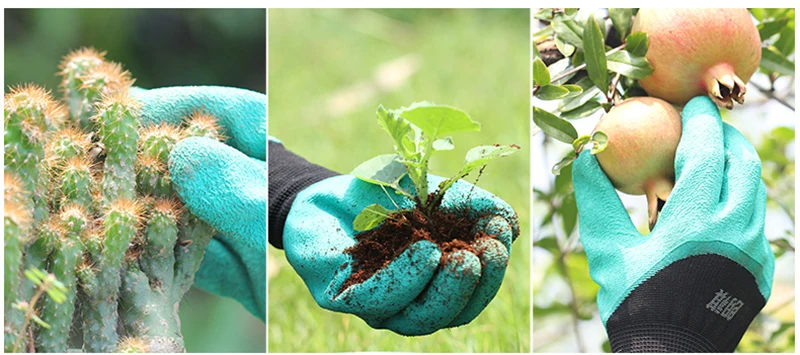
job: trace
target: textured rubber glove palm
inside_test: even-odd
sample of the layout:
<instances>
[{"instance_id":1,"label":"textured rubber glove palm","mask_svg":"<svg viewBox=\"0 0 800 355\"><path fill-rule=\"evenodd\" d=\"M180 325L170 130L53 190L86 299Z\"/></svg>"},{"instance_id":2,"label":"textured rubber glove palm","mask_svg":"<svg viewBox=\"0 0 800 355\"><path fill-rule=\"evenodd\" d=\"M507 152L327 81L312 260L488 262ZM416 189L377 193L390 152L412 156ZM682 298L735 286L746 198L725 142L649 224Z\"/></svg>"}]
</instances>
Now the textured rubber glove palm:
<instances>
[{"instance_id":1,"label":"textured rubber glove palm","mask_svg":"<svg viewBox=\"0 0 800 355\"><path fill-rule=\"evenodd\" d=\"M510 206L495 196L485 191L472 185L463 181L458 182L446 193L441 206L445 210L465 207L464 203L470 203L471 218L480 218L476 227L496 237L477 240L473 245L480 255L476 255L466 251L457 251L448 257L442 258L442 253L435 244L427 241L416 242L398 257L363 283L352 285L340 292L341 287L351 274L351 256L344 251L355 244L353 225L354 218L368 205L378 203L389 209L395 209L394 205L382 188L362 181L350 175L340 175L321 181L300 192L292 206L284 228L283 241L288 261L303 279L319 305L330 310L355 314L375 328L385 328L404 335L422 335L431 333L443 328L463 325L474 319L488 304L498 291L504 275L513 240L520 234L516 214ZM411 208L411 202L397 195L393 199L402 208ZM429 177L431 186L436 186L443 178ZM440 259L446 260L440 268Z\"/></svg>"},{"instance_id":2,"label":"textured rubber glove palm","mask_svg":"<svg viewBox=\"0 0 800 355\"><path fill-rule=\"evenodd\" d=\"M266 313L266 257L266 95L250 91L225 87L199 86L195 87L172 87L149 90L137 90L132 93L142 104L142 125L165 122L178 125L192 112L203 111L217 118L226 139L225 144L206 138L195 137L182 140L174 148L170 156L170 175L177 193L190 211L220 232L209 244L200 269L196 275L196 286L214 293L234 298L253 314L264 321Z\"/></svg>"},{"instance_id":3,"label":"textured rubber glove palm","mask_svg":"<svg viewBox=\"0 0 800 355\"><path fill-rule=\"evenodd\" d=\"M657 335L664 335L663 330L690 329L687 338L700 346L682 350L732 351L746 328L770 296L774 267L774 255L764 234L766 191L761 178L761 162L755 150L742 134L722 121L717 107L706 97L698 97L687 103L682 114L682 134L675 160L676 184L663 208L657 224L648 236L642 236L633 225L617 193L593 155L584 151L574 163L573 176L580 221L580 236L588 258L591 278L600 285L597 302L601 317L615 348L615 334L652 331L647 324L658 324ZM654 349L628 339L627 345L619 345L614 350ZM651 344L664 340L650 333ZM665 339L661 344L674 351Z\"/></svg>"}]
</instances>

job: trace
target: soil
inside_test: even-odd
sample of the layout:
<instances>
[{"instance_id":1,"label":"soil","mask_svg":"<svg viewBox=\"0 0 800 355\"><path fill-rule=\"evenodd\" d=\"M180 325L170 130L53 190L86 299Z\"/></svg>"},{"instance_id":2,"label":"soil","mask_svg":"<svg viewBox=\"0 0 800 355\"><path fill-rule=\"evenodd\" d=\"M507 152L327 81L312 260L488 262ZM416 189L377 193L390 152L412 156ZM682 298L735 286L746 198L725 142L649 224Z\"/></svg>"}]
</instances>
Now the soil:
<instances>
[{"instance_id":1,"label":"soil","mask_svg":"<svg viewBox=\"0 0 800 355\"><path fill-rule=\"evenodd\" d=\"M406 211L391 213L384 223L374 229L362 232L355 235L357 243L344 251L353 256L352 273L339 290L339 293L352 285L366 281L378 271L389 264L415 242L423 240L427 240L436 244L442 252L442 257L440 265L454 252L458 250L466 250L480 256L478 252L471 246L472 242L480 238L493 237L482 231L474 233L473 228L478 219L469 220L467 211L443 211L436 207L428 218L419 210Z\"/></svg>"}]
</instances>

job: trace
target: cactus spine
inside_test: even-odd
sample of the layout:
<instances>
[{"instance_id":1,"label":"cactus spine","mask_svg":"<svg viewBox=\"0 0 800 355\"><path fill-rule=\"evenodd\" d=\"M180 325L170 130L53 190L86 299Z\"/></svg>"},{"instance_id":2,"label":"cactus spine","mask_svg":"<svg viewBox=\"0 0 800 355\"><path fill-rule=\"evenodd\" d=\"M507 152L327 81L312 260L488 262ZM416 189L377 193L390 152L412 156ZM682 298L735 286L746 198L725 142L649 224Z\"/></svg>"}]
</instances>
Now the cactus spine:
<instances>
[{"instance_id":1,"label":"cactus spine","mask_svg":"<svg viewBox=\"0 0 800 355\"><path fill-rule=\"evenodd\" d=\"M181 300L190 287L214 232L211 227L184 209L174 192L167 166L170 151L180 139L190 136L202 136L221 140L215 117L196 111L186 118L181 127L164 124L139 128L139 103L127 94L133 79L120 65L105 60L105 53L90 49L80 49L66 56L59 67L66 106L59 105L46 90L32 85L13 88L5 97L4 111L5 143L4 307L5 351L68 352L69 336L76 323L82 333L83 350L87 352L185 352L178 315ZM36 285L20 277L22 270L34 266L49 273L48 279L58 280L67 290L60 296L43 295L40 302L27 314L12 306L13 302L30 300ZM29 321L34 314L49 326L40 326ZM30 324L31 333L22 335L23 324Z\"/></svg>"}]
</instances>

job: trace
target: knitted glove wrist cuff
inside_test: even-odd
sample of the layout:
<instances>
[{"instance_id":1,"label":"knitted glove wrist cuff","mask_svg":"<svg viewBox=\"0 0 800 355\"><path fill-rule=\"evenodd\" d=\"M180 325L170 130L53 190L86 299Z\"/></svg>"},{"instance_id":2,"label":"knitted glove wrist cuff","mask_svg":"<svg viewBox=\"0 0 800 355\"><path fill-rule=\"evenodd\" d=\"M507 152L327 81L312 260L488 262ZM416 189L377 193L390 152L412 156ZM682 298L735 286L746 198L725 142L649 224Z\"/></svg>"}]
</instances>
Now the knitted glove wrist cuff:
<instances>
[{"instance_id":1,"label":"knitted glove wrist cuff","mask_svg":"<svg viewBox=\"0 0 800 355\"><path fill-rule=\"evenodd\" d=\"M634 323L616 329L614 333L609 333L609 342L614 352L621 353L655 353L659 352L678 353L700 352L705 353L717 353L722 352L702 335L687 329L667 324L649 323Z\"/></svg>"},{"instance_id":2,"label":"knitted glove wrist cuff","mask_svg":"<svg viewBox=\"0 0 800 355\"><path fill-rule=\"evenodd\" d=\"M726 257L714 254L702 254L681 259L658 271L633 289L607 320L606 327L613 352L733 352L750 323L766 303L753 275L738 263Z\"/></svg>"},{"instance_id":3,"label":"knitted glove wrist cuff","mask_svg":"<svg viewBox=\"0 0 800 355\"><path fill-rule=\"evenodd\" d=\"M268 198L269 206L268 235L269 243L279 249L283 249L283 229L292 205L298 193L317 182L340 174L309 162L284 148L282 144L270 140L268 163L269 175Z\"/></svg>"}]
</instances>

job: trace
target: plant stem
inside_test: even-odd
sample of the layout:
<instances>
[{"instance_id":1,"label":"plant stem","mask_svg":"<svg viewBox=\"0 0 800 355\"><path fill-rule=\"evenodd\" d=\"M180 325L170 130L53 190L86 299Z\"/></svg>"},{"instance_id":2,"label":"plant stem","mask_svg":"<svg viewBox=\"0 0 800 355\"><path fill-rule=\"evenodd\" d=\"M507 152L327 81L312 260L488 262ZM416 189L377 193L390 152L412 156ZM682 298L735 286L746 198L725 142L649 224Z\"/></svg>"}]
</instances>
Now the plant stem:
<instances>
[{"instance_id":1,"label":"plant stem","mask_svg":"<svg viewBox=\"0 0 800 355\"><path fill-rule=\"evenodd\" d=\"M789 103L783 99L776 96L775 94L774 87L771 89L766 88L760 85L753 81L750 81L751 86L752 85L762 93L766 96L777 101L778 102L793 111L796 109Z\"/></svg>"},{"instance_id":2,"label":"plant stem","mask_svg":"<svg viewBox=\"0 0 800 355\"><path fill-rule=\"evenodd\" d=\"M551 83L556 82L566 77L586 68L587 64L585 63L566 71L561 73L555 77L551 79ZM623 49L626 47L627 43L623 43L623 44L608 51L605 55L607 56ZM533 90L533 96L535 96L542 87L536 84Z\"/></svg>"}]
</instances>

